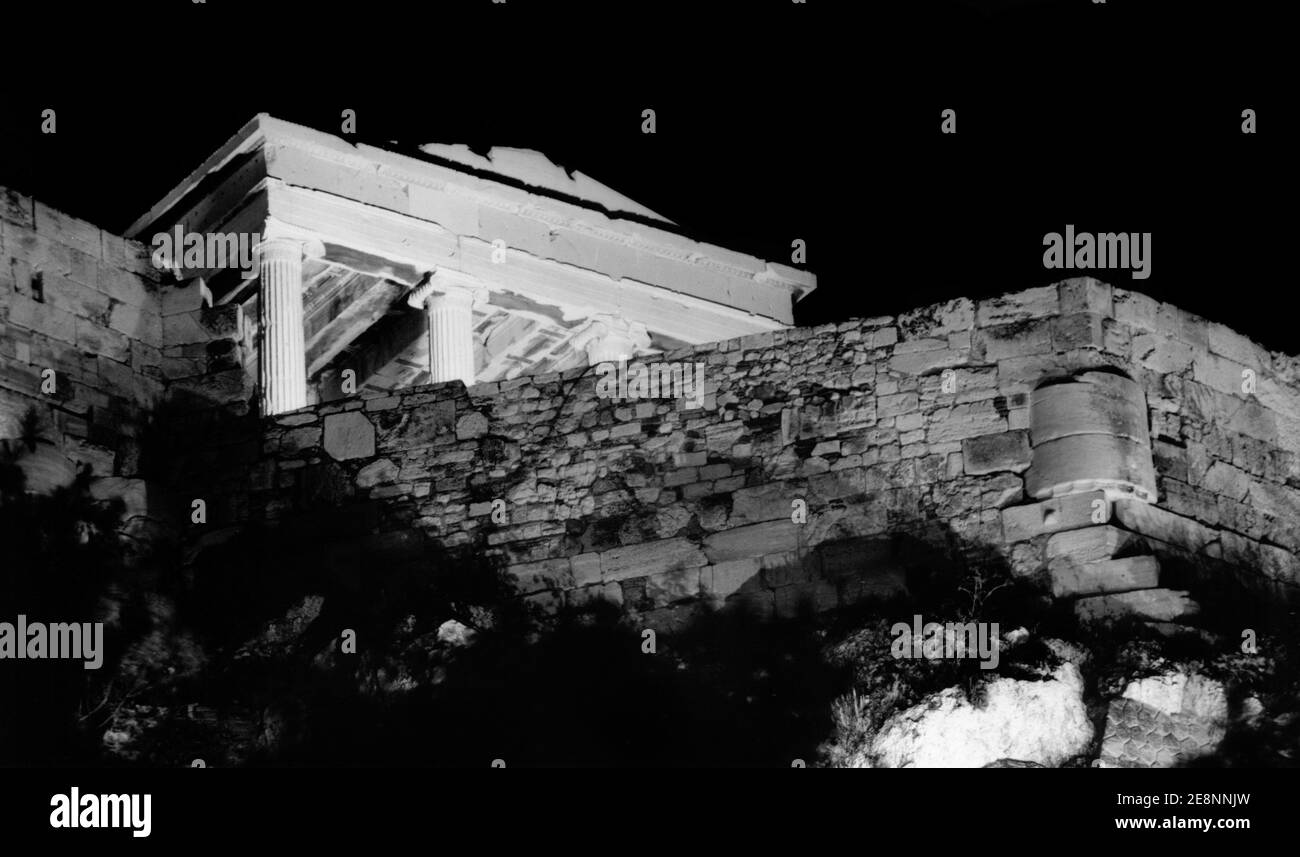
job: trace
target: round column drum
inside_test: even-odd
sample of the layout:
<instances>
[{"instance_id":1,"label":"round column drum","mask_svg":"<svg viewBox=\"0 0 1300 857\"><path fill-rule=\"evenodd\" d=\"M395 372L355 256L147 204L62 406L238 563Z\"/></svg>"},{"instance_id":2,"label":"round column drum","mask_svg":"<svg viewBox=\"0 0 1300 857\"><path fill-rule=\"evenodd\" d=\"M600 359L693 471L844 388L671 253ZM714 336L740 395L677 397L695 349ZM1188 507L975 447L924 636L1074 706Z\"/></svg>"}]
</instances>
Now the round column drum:
<instances>
[{"instance_id":1,"label":"round column drum","mask_svg":"<svg viewBox=\"0 0 1300 857\"><path fill-rule=\"evenodd\" d=\"M1030 438L1033 462L1025 475L1026 491L1036 499L1103 489L1111 497L1133 497L1153 504L1157 498L1144 392L1136 382L1128 378L1107 372L1089 371L1068 380L1039 387L1030 396Z\"/></svg>"}]
</instances>

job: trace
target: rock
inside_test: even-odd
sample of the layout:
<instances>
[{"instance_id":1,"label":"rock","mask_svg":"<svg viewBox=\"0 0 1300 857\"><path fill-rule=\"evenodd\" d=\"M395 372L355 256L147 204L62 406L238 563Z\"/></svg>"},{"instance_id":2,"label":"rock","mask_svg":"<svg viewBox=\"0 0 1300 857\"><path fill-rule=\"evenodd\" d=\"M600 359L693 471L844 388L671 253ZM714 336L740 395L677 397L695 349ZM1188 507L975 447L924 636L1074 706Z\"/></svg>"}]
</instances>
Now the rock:
<instances>
[{"instance_id":1,"label":"rock","mask_svg":"<svg viewBox=\"0 0 1300 857\"><path fill-rule=\"evenodd\" d=\"M1046 766L1035 762L1004 758L983 766L986 768L1045 768Z\"/></svg>"},{"instance_id":2,"label":"rock","mask_svg":"<svg viewBox=\"0 0 1300 857\"><path fill-rule=\"evenodd\" d=\"M1247 698L1243 701L1240 713L1238 719L1249 725L1255 725L1265 713L1265 709L1263 705L1257 697L1253 696Z\"/></svg>"},{"instance_id":3,"label":"rock","mask_svg":"<svg viewBox=\"0 0 1300 857\"><path fill-rule=\"evenodd\" d=\"M1073 664L1078 667L1084 667L1091 659L1091 653L1080 645L1056 638L1048 638L1043 641L1044 645L1059 659Z\"/></svg>"},{"instance_id":4,"label":"rock","mask_svg":"<svg viewBox=\"0 0 1300 857\"><path fill-rule=\"evenodd\" d=\"M361 412L354 411L327 415L324 421L324 449L335 460L343 460L372 457L375 452L375 430L373 425Z\"/></svg>"},{"instance_id":5,"label":"rock","mask_svg":"<svg viewBox=\"0 0 1300 857\"><path fill-rule=\"evenodd\" d=\"M454 648L467 646L472 643L476 635L474 630L454 619L450 619L440 625L437 632L438 640Z\"/></svg>"},{"instance_id":6,"label":"rock","mask_svg":"<svg viewBox=\"0 0 1300 857\"><path fill-rule=\"evenodd\" d=\"M1175 672L1130 682L1120 699L1111 701L1098 767L1174 767L1216 751L1226 732L1228 709L1225 690L1219 682L1197 675Z\"/></svg>"},{"instance_id":7,"label":"rock","mask_svg":"<svg viewBox=\"0 0 1300 857\"><path fill-rule=\"evenodd\" d=\"M457 438L462 440L476 438L486 434L489 428L489 421L482 413L475 411L468 411L457 420L455 429Z\"/></svg>"},{"instance_id":8,"label":"rock","mask_svg":"<svg viewBox=\"0 0 1300 857\"><path fill-rule=\"evenodd\" d=\"M95 500L102 501L122 500L123 505L121 518L125 521L134 517L147 515L149 511L149 487L145 480L121 477L102 477L94 479L89 483L88 492Z\"/></svg>"},{"instance_id":9,"label":"rock","mask_svg":"<svg viewBox=\"0 0 1300 857\"><path fill-rule=\"evenodd\" d=\"M1123 696L1168 714L1185 714L1217 722L1225 722L1228 716L1228 704L1225 689L1220 682L1198 675L1176 672L1133 681L1124 689Z\"/></svg>"},{"instance_id":10,"label":"rock","mask_svg":"<svg viewBox=\"0 0 1300 857\"><path fill-rule=\"evenodd\" d=\"M76 475L75 463L63 453L61 446L44 439L38 439L35 444L35 449L30 449L26 444L16 443L9 444L20 451L16 462L24 477L24 490L30 494L47 494L72 483Z\"/></svg>"},{"instance_id":11,"label":"rock","mask_svg":"<svg viewBox=\"0 0 1300 857\"><path fill-rule=\"evenodd\" d=\"M1004 649L1008 649L1019 645L1027 640L1030 635L1028 630L1022 626L1003 633L1001 643Z\"/></svg>"},{"instance_id":12,"label":"rock","mask_svg":"<svg viewBox=\"0 0 1300 857\"><path fill-rule=\"evenodd\" d=\"M393 462L387 459L381 459L366 466L360 470L356 478L356 486L363 489L394 482L398 475L399 469Z\"/></svg>"},{"instance_id":13,"label":"rock","mask_svg":"<svg viewBox=\"0 0 1300 857\"><path fill-rule=\"evenodd\" d=\"M871 742L868 752L876 767L981 767L1009 758L1054 767L1085 751L1093 740L1093 730L1083 699L1083 679L1076 665L1064 662L1042 681L997 678L985 686L981 706L968 701L960 688L949 688L890 718Z\"/></svg>"}]
</instances>

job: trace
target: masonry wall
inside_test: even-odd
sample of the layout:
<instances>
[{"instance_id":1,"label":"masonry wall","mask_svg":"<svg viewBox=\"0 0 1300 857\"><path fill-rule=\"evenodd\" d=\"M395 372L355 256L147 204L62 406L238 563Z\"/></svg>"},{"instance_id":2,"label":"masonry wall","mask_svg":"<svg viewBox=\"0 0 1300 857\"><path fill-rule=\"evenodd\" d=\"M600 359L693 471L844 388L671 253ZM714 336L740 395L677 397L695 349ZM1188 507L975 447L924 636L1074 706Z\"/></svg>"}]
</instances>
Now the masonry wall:
<instances>
[{"instance_id":1,"label":"masonry wall","mask_svg":"<svg viewBox=\"0 0 1300 857\"><path fill-rule=\"evenodd\" d=\"M521 593L545 608L603 597L665 622L701 599L741 603L761 613L781 615L906 591L911 584L906 546L927 546L1009 566L1020 575L1041 575L1051 533L1090 525L1088 495L1040 504L1025 500L1022 474L1030 463L1028 395L1040 381L1091 367L1116 367L1140 382L1146 396L1160 502L1154 508L1135 500L1107 503L1106 520L1214 568L1238 569L1268 593L1294 599L1300 577L1300 360L1266 351L1227 328L1091 279L1079 279L980 302L961 299L892 317L763 334L669 354L660 359L703 363L707 392L702 409L688 410L682 401L614 401L597 397L595 373L578 371L471 387L456 383L416 388L383 398L335 402L265 421L233 419L202 445L202 462L176 472L209 505L209 522L191 533L196 554L252 521L284 526L307 515L332 515L329 535L361 577L375 564L418 560L422 543L470 550L499 560ZM807 504L807 522L792 520L797 500Z\"/></svg>"},{"instance_id":2,"label":"masonry wall","mask_svg":"<svg viewBox=\"0 0 1300 857\"><path fill-rule=\"evenodd\" d=\"M166 521L175 511L165 494L162 460L153 454L154 481L147 482L151 446L157 447L158 414L170 404L184 410L217 405L232 413L247 413L252 390L239 363L244 349L238 307L211 307L200 282L172 286L151 263L149 248L62 213L15 191L0 187L0 439L12 441L20 437L24 416L35 407L41 436L74 466L90 468L92 494L125 499L127 519Z\"/></svg>"},{"instance_id":3,"label":"masonry wall","mask_svg":"<svg viewBox=\"0 0 1300 857\"><path fill-rule=\"evenodd\" d=\"M38 409L47 438L59 442L70 459L90 466L97 476L135 476L139 470L139 436L162 390L162 327L157 294L157 278L141 246L12 191L0 188L0 437L15 438L19 433L19 420L31 405ZM42 391L44 370L53 370L54 392Z\"/></svg>"}]
</instances>

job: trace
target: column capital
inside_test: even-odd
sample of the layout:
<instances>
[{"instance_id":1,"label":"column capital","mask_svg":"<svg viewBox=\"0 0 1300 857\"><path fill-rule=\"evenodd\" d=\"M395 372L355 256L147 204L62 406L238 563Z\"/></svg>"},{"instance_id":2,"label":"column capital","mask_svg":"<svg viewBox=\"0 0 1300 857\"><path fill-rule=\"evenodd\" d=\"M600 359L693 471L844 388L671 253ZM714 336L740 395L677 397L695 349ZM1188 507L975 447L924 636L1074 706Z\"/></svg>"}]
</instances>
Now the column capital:
<instances>
[{"instance_id":1,"label":"column capital","mask_svg":"<svg viewBox=\"0 0 1300 857\"><path fill-rule=\"evenodd\" d=\"M446 269L437 269L425 281L413 288L407 297L407 303L414 308L430 309L434 302L464 305L473 308L488 302L489 291L486 285L477 279L463 273Z\"/></svg>"},{"instance_id":2,"label":"column capital","mask_svg":"<svg viewBox=\"0 0 1300 857\"><path fill-rule=\"evenodd\" d=\"M262 240L253 246L253 250L259 259L264 256L271 258L292 258L296 252L298 258L293 261L299 261L306 256L324 256L325 250L323 243L319 240L314 238L275 233L262 235Z\"/></svg>"}]
</instances>

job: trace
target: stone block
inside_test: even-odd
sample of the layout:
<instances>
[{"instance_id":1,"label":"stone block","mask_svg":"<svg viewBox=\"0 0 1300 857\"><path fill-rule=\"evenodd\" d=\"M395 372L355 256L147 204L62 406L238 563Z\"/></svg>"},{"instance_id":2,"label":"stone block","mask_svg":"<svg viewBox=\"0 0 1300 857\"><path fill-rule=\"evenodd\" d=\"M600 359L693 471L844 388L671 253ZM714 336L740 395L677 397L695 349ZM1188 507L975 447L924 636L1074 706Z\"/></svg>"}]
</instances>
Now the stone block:
<instances>
[{"instance_id":1,"label":"stone block","mask_svg":"<svg viewBox=\"0 0 1300 857\"><path fill-rule=\"evenodd\" d=\"M158 312L160 305L150 283L141 276L113 265L100 262L97 268L96 279L96 287L115 301ZM231 304L232 309L237 307Z\"/></svg>"},{"instance_id":2,"label":"stone block","mask_svg":"<svg viewBox=\"0 0 1300 857\"><path fill-rule=\"evenodd\" d=\"M977 326L982 327L1044 317L1058 314L1060 307L1058 288L1055 284L1038 288L1028 289L1017 293L980 301L976 309L975 320Z\"/></svg>"},{"instance_id":3,"label":"stone block","mask_svg":"<svg viewBox=\"0 0 1300 857\"><path fill-rule=\"evenodd\" d=\"M573 575L575 586L582 587L602 583L600 555L595 553L587 553L576 556L571 559L571 571Z\"/></svg>"},{"instance_id":4,"label":"stone block","mask_svg":"<svg viewBox=\"0 0 1300 857\"><path fill-rule=\"evenodd\" d=\"M1006 358L1041 354L1051 351L1052 345L1051 328L1048 319L1028 319L1012 323L995 325L978 329L973 336L973 347L977 353L983 353L986 360L992 362Z\"/></svg>"},{"instance_id":5,"label":"stone block","mask_svg":"<svg viewBox=\"0 0 1300 857\"><path fill-rule=\"evenodd\" d=\"M1053 596L1060 598L1127 592L1145 589L1153 589L1158 586L1159 564L1154 556L1139 556L1117 559L1081 561L1069 556L1058 556L1048 562L1048 571Z\"/></svg>"},{"instance_id":6,"label":"stone block","mask_svg":"<svg viewBox=\"0 0 1300 857\"><path fill-rule=\"evenodd\" d=\"M387 459L381 459L361 468L356 478L356 487L363 489L367 489L383 484L390 484L398 479L398 468L393 462Z\"/></svg>"},{"instance_id":7,"label":"stone block","mask_svg":"<svg viewBox=\"0 0 1300 857\"><path fill-rule=\"evenodd\" d=\"M78 317L75 323L77 348L84 353L97 355L115 361L125 363L131 360L131 340L117 331Z\"/></svg>"},{"instance_id":8,"label":"stone block","mask_svg":"<svg viewBox=\"0 0 1300 857\"><path fill-rule=\"evenodd\" d=\"M709 535L704 542L704 552L709 561L716 564L733 560L783 553L797 549L800 544L800 525L794 524L787 515L785 520L771 521L734 528Z\"/></svg>"},{"instance_id":9,"label":"stone block","mask_svg":"<svg viewBox=\"0 0 1300 857\"><path fill-rule=\"evenodd\" d=\"M1114 520L1118 525L1132 532L1193 552L1198 552L1218 537L1217 533L1194 520L1173 513L1164 509L1136 499L1116 499L1112 504Z\"/></svg>"},{"instance_id":10,"label":"stone block","mask_svg":"<svg viewBox=\"0 0 1300 857\"><path fill-rule=\"evenodd\" d=\"M1112 287L1108 284L1091 277L1082 277L1064 281L1058 284L1060 311L1063 315L1077 313L1094 313L1104 316L1113 314L1112 295Z\"/></svg>"},{"instance_id":11,"label":"stone block","mask_svg":"<svg viewBox=\"0 0 1300 857\"><path fill-rule=\"evenodd\" d=\"M93 224L68 215L50 207L39 200L34 200L34 226L41 234L54 238L63 245L75 248L98 258L101 253L101 240L100 229Z\"/></svg>"},{"instance_id":12,"label":"stone block","mask_svg":"<svg viewBox=\"0 0 1300 857\"><path fill-rule=\"evenodd\" d=\"M360 412L352 411L328 415L324 420L324 434L323 445L326 453L336 460L345 460L372 457L375 453L375 441L376 435L374 425Z\"/></svg>"},{"instance_id":13,"label":"stone block","mask_svg":"<svg viewBox=\"0 0 1300 857\"><path fill-rule=\"evenodd\" d=\"M618 606L623 605L623 597L622 588L616 581L605 584L598 583L567 591L565 595L565 605L572 608L583 608L600 601L608 602Z\"/></svg>"},{"instance_id":14,"label":"stone block","mask_svg":"<svg viewBox=\"0 0 1300 857\"><path fill-rule=\"evenodd\" d=\"M1134 533L1112 525L1099 525L1061 532L1051 535L1046 542L1045 554L1048 561L1061 557L1069 557L1077 562L1084 563L1114 558L1124 552L1134 552L1144 549L1146 541ZM1119 504L1138 501L1113 501L1114 514L1118 520Z\"/></svg>"},{"instance_id":15,"label":"stone block","mask_svg":"<svg viewBox=\"0 0 1300 857\"><path fill-rule=\"evenodd\" d=\"M1036 536L1108 523L1112 514L1111 504L1100 490L1072 495L1066 495L1037 503L1007 508L1002 511L1002 522L1005 541L1010 542L1026 541Z\"/></svg>"},{"instance_id":16,"label":"stone block","mask_svg":"<svg viewBox=\"0 0 1300 857\"><path fill-rule=\"evenodd\" d=\"M1199 606L1190 596L1189 592L1158 588L1080 598L1074 604L1074 611L1077 618L1084 623L1104 623L1126 618L1162 622L1182 622L1196 617L1199 613Z\"/></svg>"},{"instance_id":17,"label":"stone block","mask_svg":"<svg viewBox=\"0 0 1300 857\"><path fill-rule=\"evenodd\" d=\"M404 402L403 407L375 412L374 417L377 427L377 442L382 449L397 452L405 452L431 445L453 432L456 421L456 403L452 398L409 405Z\"/></svg>"},{"instance_id":18,"label":"stone block","mask_svg":"<svg viewBox=\"0 0 1300 857\"><path fill-rule=\"evenodd\" d=\"M34 209L32 199L11 189L0 188L0 219L31 229L34 225Z\"/></svg>"},{"instance_id":19,"label":"stone block","mask_svg":"<svg viewBox=\"0 0 1300 857\"><path fill-rule=\"evenodd\" d=\"M962 440L964 472L969 475L979 475L1003 471L1020 472L1030 466L1030 449L1027 431L1009 431L1001 433L981 436Z\"/></svg>"},{"instance_id":20,"label":"stone block","mask_svg":"<svg viewBox=\"0 0 1300 857\"><path fill-rule=\"evenodd\" d=\"M179 314L193 313L212 305L212 296L202 278L195 278L181 285L163 287L160 292L161 302L161 315L165 318Z\"/></svg>"},{"instance_id":21,"label":"stone block","mask_svg":"<svg viewBox=\"0 0 1300 857\"><path fill-rule=\"evenodd\" d=\"M961 440L987 434L1007 431L1006 419L990 399L977 402L958 404L951 407L938 409L930 414L926 438L928 443L934 444Z\"/></svg>"},{"instance_id":22,"label":"stone block","mask_svg":"<svg viewBox=\"0 0 1300 857\"><path fill-rule=\"evenodd\" d=\"M803 496L796 488L778 482L735 491L732 496L732 511L729 519L732 525L744 525L763 521L790 520L794 508L793 501Z\"/></svg>"},{"instance_id":23,"label":"stone block","mask_svg":"<svg viewBox=\"0 0 1300 857\"><path fill-rule=\"evenodd\" d=\"M672 570L648 576L645 582L645 594L657 607L696 597L701 593L701 569L697 567L689 567Z\"/></svg>"},{"instance_id":24,"label":"stone block","mask_svg":"<svg viewBox=\"0 0 1300 857\"><path fill-rule=\"evenodd\" d=\"M478 411L467 411L456 422L456 437L462 440L480 437L487 433L490 424L487 417Z\"/></svg>"},{"instance_id":25,"label":"stone block","mask_svg":"<svg viewBox=\"0 0 1300 857\"><path fill-rule=\"evenodd\" d=\"M720 599L725 599L742 592L763 588L759 558L754 557L720 562L701 569L701 587L708 595Z\"/></svg>"},{"instance_id":26,"label":"stone block","mask_svg":"<svg viewBox=\"0 0 1300 857\"><path fill-rule=\"evenodd\" d=\"M575 585L568 557L508 566L505 572L517 591L522 594L530 594L547 590L571 588Z\"/></svg>"},{"instance_id":27,"label":"stone block","mask_svg":"<svg viewBox=\"0 0 1300 857\"><path fill-rule=\"evenodd\" d=\"M673 538L614 548L601 553L600 558L603 581L618 581L638 577L647 577L690 568L697 568L708 564L708 559L698 545L684 538Z\"/></svg>"},{"instance_id":28,"label":"stone block","mask_svg":"<svg viewBox=\"0 0 1300 857\"><path fill-rule=\"evenodd\" d=\"M1132 359L1142 366L1160 374L1180 373L1186 371L1192 364L1195 352L1190 344L1153 332L1141 332L1133 336L1131 341Z\"/></svg>"},{"instance_id":29,"label":"stone block","mask_svg":"<svg viewBox=\"0 0 1300 857\"><path fill-rule=\"evenodd\" d=\"M775 614L782 618L795 618L807 612L816 613L836 609L839 605L839 592L837 587L829 581L820 580L784 586L774 590Z\"/></svg>"},{"instance_id":30,"label":"stone block","mask_svg":"<svg viewBox=\"0 0 1300 857\"><path fill-rule=\"evenodd\" d=\"M45 303L39 302L23 295L15 294L8 296L9 308L8 322L12 324L61 341L70 345L75 344L76 338L76 316L64 310Z\"/></svg>"}]
</instances>

